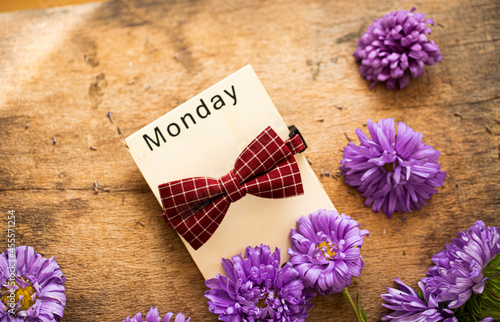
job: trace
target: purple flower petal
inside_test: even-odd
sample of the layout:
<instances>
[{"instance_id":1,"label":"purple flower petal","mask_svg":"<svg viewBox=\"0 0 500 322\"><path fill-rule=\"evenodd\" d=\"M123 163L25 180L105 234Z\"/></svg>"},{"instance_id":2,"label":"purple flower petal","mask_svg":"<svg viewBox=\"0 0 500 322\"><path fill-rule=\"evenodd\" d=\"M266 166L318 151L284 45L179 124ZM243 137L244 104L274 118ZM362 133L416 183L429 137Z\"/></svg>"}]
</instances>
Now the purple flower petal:
<instances>
[{"instance_id":1,"label":"purple flower petal","mask_svg":"<svg viewBox=\"0 0 500 322\"><path fill-rule=\"evenodd\" d=\"M387 287L387 294L382 294L381 297L388 303L384 303L381 305L393 311L392 312L383 316L381 321L415 321L436 322L441 321L458 322L451 311L446 309L440 309L436 300L436 297L427 290L422 282L417 283L423 294L423 299L419 297L416 291L397 278L393 279L398 285L398 289Z\"/></svg>"},{"instance_id":2,"label":"purple flower petal","mask_svg":"<svg viewBox=\"0 0 500 322\"><path fill-rule=\"evenodd\" d=\"M146 316L146 320L143 320L142 315L141 313L137 313L134 317L131 318L130 316L124 319L122 322L160 322L162 321L158 311L158 308L151 307L149 311ZM181 313L178 313L174 321L171 322L190 322L191 318L190 318L186 320L186 316ZM163 322L170 322L170 321L174 314L170 312L165 315Z\"/></svg>"}]
</instances>

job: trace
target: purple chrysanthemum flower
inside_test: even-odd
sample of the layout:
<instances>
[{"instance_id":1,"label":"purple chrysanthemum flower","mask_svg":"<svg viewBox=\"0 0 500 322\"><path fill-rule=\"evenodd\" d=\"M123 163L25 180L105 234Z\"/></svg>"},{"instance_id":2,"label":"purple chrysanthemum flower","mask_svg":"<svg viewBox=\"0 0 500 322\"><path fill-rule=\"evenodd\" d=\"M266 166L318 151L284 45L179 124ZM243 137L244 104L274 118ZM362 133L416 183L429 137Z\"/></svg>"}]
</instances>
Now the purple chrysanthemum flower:
<instances>
[{"instance_id":1,"label":"purple chrysanthemum flower","mask_svg":"<svg viewBox=\"0 0 500 322\"><path fill-rule=\"evenodd\" d=\"M387 287L387 293L380 296L387 302L387 304L383 303L383 306L394 311L389 314L383 316L382 321L431 322L436 322L440 321L447 322L459 322L452 311L448 309L440 309L437 301L434 295L427 291L422 282L419 282L418 285L423 293L423 299L419 297L416 291L397 278L393 280L398 284L399 289Z\"/></svg>"},{"instance_id":2,"label":"purple chrysanthemum flower","mask_svg":"<svg viewBox=\"0 0 500 322\"><path fill-rule=\"evenodd\" d=\"M142 319L142 315L141 313L137 313L134 317L128 317L124 320L121 322L161 322L161 318L158 311L158 308L151 307L149 311L146 316L145 320ZM176 317L172 322L190 322L191 318L190 318L186 320L186 316L181 313L178 313ZM170 312L165 315L163 322L170 322L170 320L173 316L174 314Z\"/></svg>"},{"instance_id":3,"label":"purple chrysanthemum flower","mask_svg":"<svg viewBox=\"0 0 500 322\"><path fill-rule=\"evenodd\" d=\"M33 247L23 246L19 246L15 248L9 248L0 255L0 272L2 288L2 304L0 307L0 320L13 322L32 321L59 321L63 316L66 300L65 289L64 285L65 279L61 270L54 257L50 258L45 258L34 251Z\"/></svg>"},{"instance_id":4,"label":"purple chrysanthemum flower","mask_svg":"<svg viewBox=\"0 0 500 322\"><path fill-rule=\"evenodd\" d=\"M372 24L357 42L357 49L353 54L356 60L361 63L359 70L364 78L372 82L370 88L374 86L379 82L386 82L386 89L393 89L397 86L402 89L408 86L410 79L422 76L424 72L424 65L432 65L443 60L439 48L434 41L429 41L426 34L431 34L431 30L426 24L434 25L432 19L424 19L424 13L415 12L416 8L412 8L409 12L405 10L396 11L388 14L379 19L375 19Z\"/></svg>"},{"instance_id":5,"label":"purple chrysanthemum flower","mask_svg":"<svg viewBox=\"0 0 500 322\"><path fill-rule=\"evenodd\" d=\"M289 251L290 262L300 273L307 287L314 287L321 295L326 296L330 293L338 293L351 284L353 275L358 278L365 263L360 254L360 249L363 244L364 236L370 233L366 230L359 230L360 224L344 214L339 215L338 212L322 209L307 216L302 216L297 222L297 230L291 229L290 238L292 247Z\"/></svg>"},{"instance_id":6,"label":"purple chrysanthemum flower","mask_svg":"<svg viewBox=\"0 0 500 322\"><path fill-rule=\"evenodd\" d=\"M219 315L219 319L223 321L304 321L312 307L312 299L315 295L313 290L305 288L297 270L293 268L291 264L287 262L280 270L280 250L276 248L273 254L268 246L262 245L258 248L247 247L244 260L241 255L233 256L232 260L223 259L222 264L227 276L219 275L215 278L206 281L206 286L211 289L205 292L205 297L209 299L208 305L211 312Z\"/></svg>"},{"instance_id":7,"label":"purple chrysanthemum flower","mask_svg":"<svg viewBox=\"0 0 500 322\"><path fill-rule=\"evenodd\" d=\"M368 120L367 125L371 138L364 134L360 129L355 129L360 141L359 146L351 142L344 148L344 155L341 161L340 169L345 178L346 184L356 188L365 199L365 206L372 206L372 210L376 212L383 211L389 219L395 211L406 212L421 208L421 204L426 205L426 201L433 194L437 192L436 188L444 184L446 172L440 170L438 159L440 152L422 142L422 134L414 131L403 122L399 122L396 136L393 118L379 120L378 124Z\"/></svg>"},{"instance_id":8,"label":"purple chrysanthemum flower","mask_svg":"<svg viewBox=\"0 0 500 322\"><path fill-rule=\"evenodd\" d=\"M462 231L458 233L456 238L442 250L432 257L432 261L436 265L431 267L427 273L428 277L423 279L426 284L426 288L435 295L439 302L452 301L447 305L453 309L460 307L470 298L472 294L479 294L483 293L485 286L485 282L490 278L483 276L483 271L489 262L500 253L500 228L496 227L486 227L483 221L479 220L467 230Z\"/></svg>"}]
</instances>

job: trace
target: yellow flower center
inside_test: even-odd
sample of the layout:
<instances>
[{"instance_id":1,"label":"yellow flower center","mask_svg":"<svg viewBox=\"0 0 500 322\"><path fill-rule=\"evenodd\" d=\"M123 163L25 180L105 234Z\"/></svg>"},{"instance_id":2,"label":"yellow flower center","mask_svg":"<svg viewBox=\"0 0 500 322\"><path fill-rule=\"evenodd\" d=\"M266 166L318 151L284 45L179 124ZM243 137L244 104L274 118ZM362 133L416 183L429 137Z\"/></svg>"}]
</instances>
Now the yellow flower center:
<instances>
[{"instance_id":1,"label":"yellow flower center","mask_svg":"<svg viewBox=\"0 0 500 322\"><path fill-rule=\"evenodd\" d=\"M266 298L261 298L256 305L259 308L264 308L266 305Z\"/></svg>"},{"instance_id":2,"label":"yellow flower center","mask_svg":"<svg viewBox=\"0 0 500 322\"><path fill-rule=\"evenodd\" d=\"M317 249L322 250L330 257L326 259L333 259L336 255L337 254L334 250L333 248L336 247L332 244L328 243L325 241L323 241L316 246Z\"/></svg>"},{"instance_id":3,"label":"yellow flower center","mask_svg":"<svg viewBox=\"0 0 500 322\"><path fill-rule=\"evenodd\" d=\"M7 311L9 311L11 307L9 304L10 303L16 304L19 300L19 296L22 296L22 302L21 306L20 311L25 311L29 309L35 302L32 297L35 292L35 290L29 281L25 277L21 277L24 282L28 284L27 286L23 288L18 285L17 282L14 282L15 285L19 287L14 291L14 297L10 294L12 294L9 290L9 287L15 287L11 286L8 287L2 286L2 294L3 292L2 299L3 303L7 306ZM8 279L5 284L11 284ZM15 301L11 301L11 298L16 298Z\"/></svg>"},{"instance_id":4,"label":"yellow flower center","mask_svg":"<svg viewBox=\"0 0 500 322\"><path fill-rule=\"evenodd\" d=\"M383 166L387 171L392 172L394 171L394 167L393 163L385 163Z\"/></svg>"}]
</instances>

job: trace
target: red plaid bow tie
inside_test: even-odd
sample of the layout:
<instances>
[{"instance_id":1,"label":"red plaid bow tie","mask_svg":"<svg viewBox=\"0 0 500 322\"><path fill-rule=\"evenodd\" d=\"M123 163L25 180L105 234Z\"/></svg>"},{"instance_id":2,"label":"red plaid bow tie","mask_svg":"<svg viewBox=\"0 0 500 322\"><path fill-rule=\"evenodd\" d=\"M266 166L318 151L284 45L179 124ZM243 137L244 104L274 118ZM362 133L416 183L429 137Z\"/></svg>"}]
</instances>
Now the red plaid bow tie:
<instances>
[{"instance_id":1,"label":"red plaid bow tie","mask_svg":"<svg viewBox=\"0 0 500 322\"><path fill-rule=\"evenodd\" d=\"M284 142L271 127L267 127L263 132L246 147L236 160L233 170L219 179L204 177L197 177L179 180L159 185L160 194L164 210L163 216L167 223L175 229L195 250L202 246L213 234L223 219L231 203L237 201L248 193L257 196L267 198L284 198L304 194L299 170L294 154L301 152L307 147L295 127L291 127L290 139Z\"/></svg>"}]
</instances>

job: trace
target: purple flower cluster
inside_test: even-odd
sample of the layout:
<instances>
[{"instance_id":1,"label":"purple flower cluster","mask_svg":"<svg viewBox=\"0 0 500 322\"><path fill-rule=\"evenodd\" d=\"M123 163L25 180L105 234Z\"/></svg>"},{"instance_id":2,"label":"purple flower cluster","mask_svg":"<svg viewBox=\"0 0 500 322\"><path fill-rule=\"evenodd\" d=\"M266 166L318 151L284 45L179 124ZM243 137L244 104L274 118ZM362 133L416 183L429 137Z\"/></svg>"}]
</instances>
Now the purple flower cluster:
<instances>
[{"instance_id":1,"label":"purple flower cluster","mask_svg":"<svg viewBox=\"0 0 500 322\"><path fill-rule=\"evenodd\" d=\"M459 232L456 238L442 250L432 257L434 264L427 273L428 277L423 278L418 284L423 293L423 299L412 288L406 285L398 279L394 279L399 285L399 290L387 287L388 293L381 295L387 303L382 305L392 310L390 314L384 316L382 321L427 321L431 322L438 321L453 322L458 321L456 310L464 306L471 296L483 294L485 288L485 284L490 278L484 275L484 271L487 266L500 252L500 229L496 227L486 227L484 223L479 220L467 230ZM493 321L492 317L483 317L482 322ZM494 301L499 302L498 298L493 295ZM498 315L500 307L495 307ZM474 316L473 320L478 320L478 316ZM500 269L496 267L497 273ZM478 308L473 311L480 311Z\"/></svg>"},{"instance_id":2,"label":"purple flower cluster","mask_svg":"<svg viewBox=\"0 0 500 322\"><path fill-rule=\"evenodd\" d=\"M395 211L406 212L420 208L433 194L437 192L436 188L444 184L446 172L440 170L438 159L440 152L422 142L422 134L414 131L403 122L399 122L396 135L394 118L380 120L377 124L368 119L367 126L371 138L363 133L360 129L355 129L360 142L359 146L351 142L345 147L340 169L345 178L346 184L356 188L365 199L365 206L372 206L372 210L376 212L383 211L389 219Z\"/></svg>"},{"instance_id":3,"label":"purple flower cluster","mask_svg":"<svg viewBox=\"0 0 500 322\"><path fill-rule=\"evenodd\" d=\"M50 258L45 258L34 251L33 247L23 246L15 247L15 254L10 248L0 255L0 276L2 287L2 305L0 305L0 321L20 322L25 321L60 321L63 316L66 303L65 286L64 288L65 279L54 257ZM16 271L14 272L9 269L9 264L14 262L16 263ZM15 303L15 307L11 308L10 303Z\"/></svg>"},{"instance_id":4,"label":"purple flower cluster","mask_svg":"<svg viewBox=\"0 0 500 322\"><path fill-rule=\"evenodd\" d=\"M370 88L374 86L379 82L386 82L386 89L393 89L397 87L402 89L408 86L410 79L422 76L424 72L424 65L432 65L443 60L439 48L434 41L427 40L427 34L431 34L431 30L426 24L434 25L432 19L424 19L425 15L416 11L414 7L409 12L405 10L396 11L388 14L379 19L375 19L357 43L357 49L353 54L356 60L361 63L359 70L364 78L372 82Z\"/></svg>"},{"instance_id":5,"label":"purple flower cluster","mask_svg":"<svg viewBox=\"0 0 500 322\"><path fill-rule=\"evenodd\" d=\"M130 317L130 316L123 320L122 322L161 322L161 318L158 311L158 308L154 308L152 306L146 316L146 320L143 320L142 315L141 313L137 313L134 317ZM181 313L178 313L174 320L171 322L190 322L190 318L186 320L186 316ZM170 322L170 321L174 314L170 312L165 315L163 322Z\"/></svg>"},{"instance_id":6,"label":"purple flower cluster","mask_svg":"<svg viewBox=\"0 0 500 322\"><path fill-rule=\"evenodd\" d=\"M221 275L206 281L206 286L211 289L205 292L205 297L209 299L208 305L211 312L218 315L221 321L280 321L284 322L291 321L304 321L312 307L312 297L316 296L312 289L306 289L298 271L292 267L291 263L286 263L280 270L280 252L278 248L273 253L268 246L262 245L258 248L247 247L244 259L241 254L233 256L232 260L223 259L222 264L227 276Z\"/></svg>"},{"instance_id":7,"label":"purple flower cluster","mask_svg":"<svg viewBox=\"0 0 500 322\"><path fill-rule=\"evenodd\" d=\"M359 230L360 224L344 214L337 213L339 212L322 209L307 216L302 216L297 222L297 230L291 229L290 238L292 247L289 251L290 261L300 274L307 287L314 287L323 297L331 293L338 293L351 284L353 275L358 278L365 263L360 254L360 249L363 244L364 237L369 235L368 230Z\"/></svg>"},{"instance_id":8,"label":"purple flower cluster","mask_svg":"<svg viewBox=\"0 0 500 322\"><path fill-rule=\"evenodd\" d=\"M451 244L446 244L445 250L441 250L431 258L435 265L431 267L427 273L428 277L423 279L429 291L436 295L439 302L450 301L448 306L453 309L460 307L469 299L472 294L480 294L484 292L485 282L490 278L483 276L483 271L488 263L496 256L500 253L500 228L496 227L486 227L483 221L479 220L467 230L462 231L457 234L457 238L453 239Z\"/></svg>"}]
</instances>

